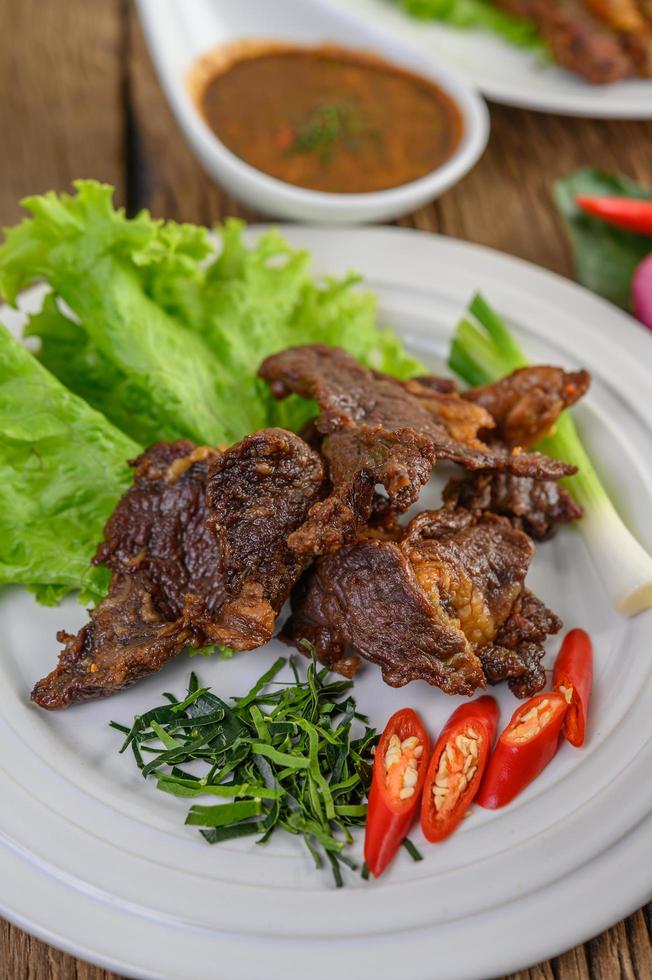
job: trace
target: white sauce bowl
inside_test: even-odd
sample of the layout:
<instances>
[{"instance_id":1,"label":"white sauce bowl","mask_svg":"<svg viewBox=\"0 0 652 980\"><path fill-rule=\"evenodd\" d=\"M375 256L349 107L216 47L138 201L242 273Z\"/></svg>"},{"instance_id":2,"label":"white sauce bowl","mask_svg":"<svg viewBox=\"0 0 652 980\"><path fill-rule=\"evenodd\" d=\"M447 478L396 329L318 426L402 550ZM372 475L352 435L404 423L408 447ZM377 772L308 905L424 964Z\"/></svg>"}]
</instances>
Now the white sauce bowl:
<instances>
[{"instance_id":1,"label":"white sauce bowl","mask_svg":"<svg viewBox=\"0 0 652 980\"><path fill-rule=\"evenodd\" d=\"M271 216L315 223L344 224L387 221L411 212L444 193L467 173L482 154L490 132L487 107L471 85L446 66L406 44L329 5L325 0L170 0L137 0L148 43L158 75L182 131L207 172L217 183L248 206ZM366 193L330 193L294 186L253 168L227 148L205 122L187 83L194 63L213 48L245 39L280 42L304 46L328 44L374 53L390 63L427 78L448 94L457 106L462 120L462 137L450 159L420 179L389 189Z\"/></svg>"}]
</instances>

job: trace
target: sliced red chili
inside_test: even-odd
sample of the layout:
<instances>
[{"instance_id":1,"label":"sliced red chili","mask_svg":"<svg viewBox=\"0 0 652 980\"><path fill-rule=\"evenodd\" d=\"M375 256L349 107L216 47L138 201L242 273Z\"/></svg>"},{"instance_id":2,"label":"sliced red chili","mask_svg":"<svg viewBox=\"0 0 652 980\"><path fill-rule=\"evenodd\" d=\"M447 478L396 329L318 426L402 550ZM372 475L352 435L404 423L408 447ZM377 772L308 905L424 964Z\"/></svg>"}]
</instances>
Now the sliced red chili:
<instances>
[{"instance_id":1,"label":"sliced red chili","mask_svg":"<svg viewBox=\"0 0 652 980\"><path fill-rule=\"evenodd\" d=\"M517 709L499 739L486 771L475 801L483 807L494 809L504 806L512 800L540 774L557 752L561 728L569 706L562 694L546 693L531 698Z\"/></svg>"},{"instance_id":2,"label":"sliced red chili","mask_svg":"<svg viewBox=\"0 0 652 980\"><path fill-rule=\"evenodd\" d=\"M389 720L376 749L371 789L369 794L366 825L364 854L366 865L376 878L388 867L413 824L423 786L429 753L429 739L420 718L414 710L406 708L395 713Z\"/></svg>"},{"instance_id":3,"label":"sliced red chili","mask_svg":"<svg viewBox=\"0 0 652 980\"><path fill-rule=\"evenodd\" d=\"M576 195L575 202L585 212L615 226L644 235L652 236L652 200L633 198L622 196L594 196Z\"/></svg>"},{"instance_id":4,"label":"sliced red chili","mask_svg":"<svg viewBox=\"0 0 652 980\"><path fill-rule=\"evenodd\" d=\"M421 812L421 822L424 835L430 842L439 842L451 835L464 817L480 786L483 774L493 746L499 714L498 705L492 697L484 696L458 708L451 716L437 742L426 774L423 792Z\"/></svg>"},{"instance_id":5,"label":"sliced red chili","mask_svg":"<svg viewBox=\"0 0 652 980\"><path fill-rule=\"evenodd\" d=\"M591 639L583 629L573 629L565 637L555 663L553 675L553 688L564 697L569 706L564 721L562 731L565 737L572 745L579 747L584 743L587 717L593 678L593 656Z\"/></svg>"}]
</instances>

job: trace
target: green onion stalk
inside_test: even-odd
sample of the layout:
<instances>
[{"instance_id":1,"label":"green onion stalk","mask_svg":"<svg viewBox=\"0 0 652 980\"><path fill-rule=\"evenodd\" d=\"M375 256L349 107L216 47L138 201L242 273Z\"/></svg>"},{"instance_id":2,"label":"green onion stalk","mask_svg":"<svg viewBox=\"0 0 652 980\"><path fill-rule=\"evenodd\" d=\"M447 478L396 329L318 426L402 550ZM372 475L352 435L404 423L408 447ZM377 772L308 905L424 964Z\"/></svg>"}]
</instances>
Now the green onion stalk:
<instances>
[{"instance_id":1,"label":"green onion stalk","mask_svg":"<svg viewBox=\"0 0 652 980\"><path fill-rule=\"evenodd\" d=\"M558 419L553 432L537 444L536 448L555 458L578 467L578 472L563 481L585 512L580 527L593 562L612 603L619 612L630 616L652 607L652 558L626 527L600 480L582 443L570 412L566 411ZM488 384L529 363L523 351L503 321L482 296L477 293L468 309L470 316L463 317L457 327L451 344L448 365L461 379L473 386Z\"/></svg>"}]
</instances>

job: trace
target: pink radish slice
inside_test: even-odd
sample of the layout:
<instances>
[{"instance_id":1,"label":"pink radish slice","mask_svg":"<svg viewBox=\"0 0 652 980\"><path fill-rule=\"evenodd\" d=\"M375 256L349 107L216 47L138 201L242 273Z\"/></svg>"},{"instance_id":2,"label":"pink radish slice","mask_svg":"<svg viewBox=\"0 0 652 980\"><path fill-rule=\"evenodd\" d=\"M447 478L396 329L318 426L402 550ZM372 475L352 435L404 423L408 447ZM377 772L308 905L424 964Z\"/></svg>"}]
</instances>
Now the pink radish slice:
<instances>
[{"instance_id":1,"label":"pink radish slice","mask_svg":"<svg viewBox=\"0 0 652 980\"><path fill-rule=\"evenodd\" d=\"M632 281L632 295L634 312L637 318L650 329L652 329L652 253L637 266Z\"/></svg>"}]
</instances>

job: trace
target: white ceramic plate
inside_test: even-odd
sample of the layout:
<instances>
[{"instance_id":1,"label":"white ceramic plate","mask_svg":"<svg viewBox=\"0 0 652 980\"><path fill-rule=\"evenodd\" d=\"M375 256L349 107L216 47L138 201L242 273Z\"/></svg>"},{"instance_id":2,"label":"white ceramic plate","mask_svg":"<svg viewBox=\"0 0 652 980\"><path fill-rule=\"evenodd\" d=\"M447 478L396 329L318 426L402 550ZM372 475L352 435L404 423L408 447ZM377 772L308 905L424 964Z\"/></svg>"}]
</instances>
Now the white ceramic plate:
<instances>
[{"instance_id":1,"label":"white ceramic plate","mask_svg":"<svg viewBox=\"0 0 652 980\"><path fill-rule=\"evenodd\" d=\"M589 627L597 650L596 688L587 748L579 751L565 745L552 765L512 806L494 813L476 808L452 840L429 847L414 833L425 859L415 865L403 853L379 883L365 883L354 875L339 892L314 868L298 842L277 836L263 849L246 839L210 848L183 821L187 805L143 782L131 759L117 754L119 736L106 725L111 718L125 722L156 702L162 690L182 690L191 666L223 696L242 694L280 651L277 645L224 662L177 659L156 675L117 697L49 715L29 704L29 689L56 659L56 628L76 629L84 615L72 600L59 609L41 609L24 590L7 590L0 601L0 909L7 917L52 943L129 976L193 980L277 980L341 978L422 980L488 977L535 963L595 934L645 902L650 894L649 855L652 838L652 666L649 647L652 611L627 621L610 609L577 531L566 529L538 550L530 576L531 587L570 625ZM317 270L336 274L357 267L380 297L381 321L393 324L434 369L440 368L452 327L472 292L479 287L510 319L533 358L590 368L595 385L576 415L600 471L632 528L651 549L652 425L652 340L625 315L571 283L522 262L476 246L399 229L334 231L291 227L283 230L294 243L312 250ZM370 665L355 684L358 703L380 727L393 709L409 703L421 711L434 735L458 702L421 683L392 691ZM497 688L504 724L517 703L507 690ZM422 503L436 500L431 486Z\"/></svg>"},{"instance_id":2,"label":"white ceramic plate","mask_svg":"<svg viewBox=\"0 0 652 980\"><path fill-rule=\"evenodd\" d=\"M366 20L424 48L437 58L443 58L475 84L486 97L498 103L566 115L599 118L621 118L652 119L652 80L632 79L605 86L592 86L568 71L549 64L543 64L537 56L481 31L453 29L444 25L414 19L401 10L396 0L328 0L335 5L359 16Z\"/></svg>"}]
</instances>

